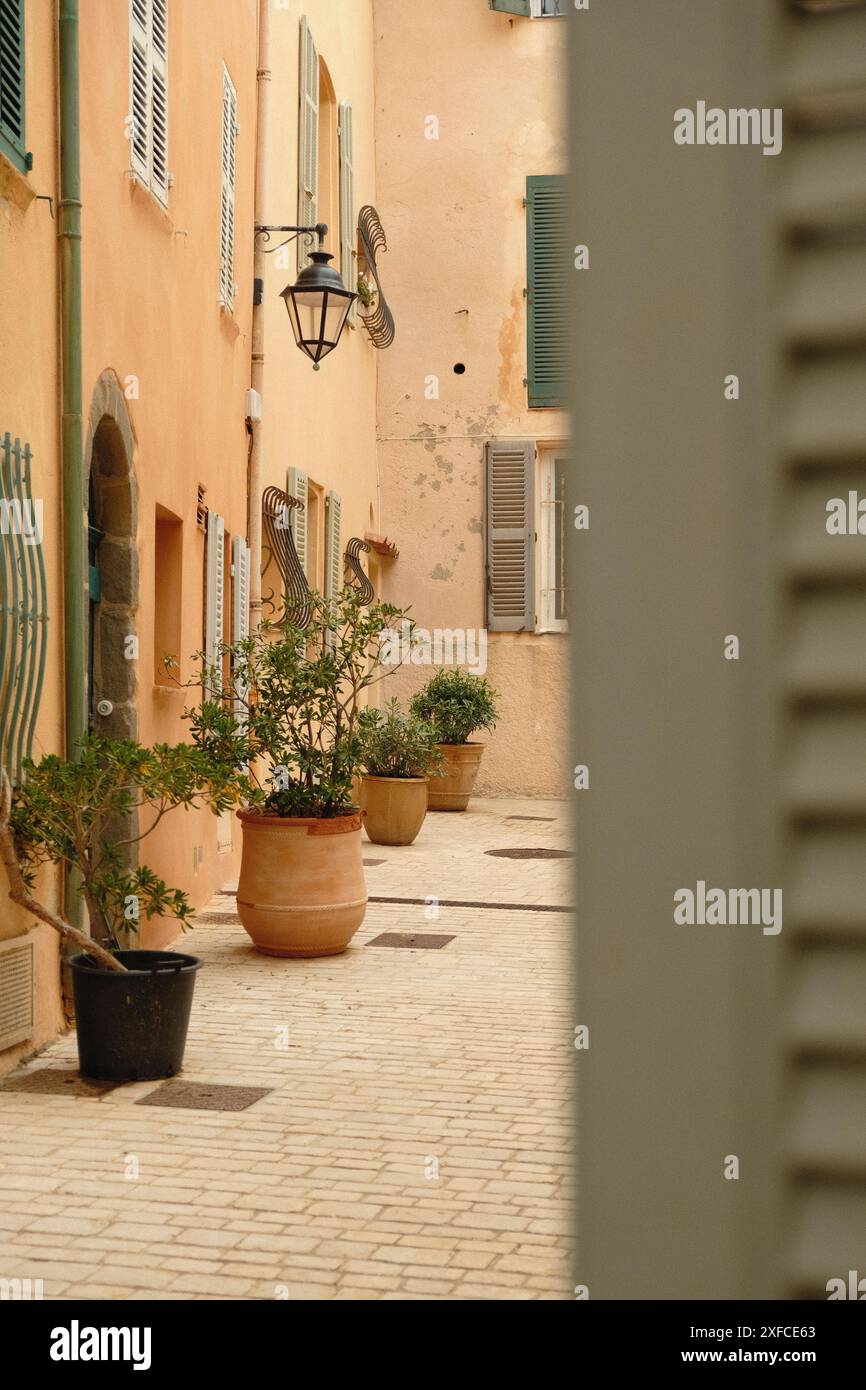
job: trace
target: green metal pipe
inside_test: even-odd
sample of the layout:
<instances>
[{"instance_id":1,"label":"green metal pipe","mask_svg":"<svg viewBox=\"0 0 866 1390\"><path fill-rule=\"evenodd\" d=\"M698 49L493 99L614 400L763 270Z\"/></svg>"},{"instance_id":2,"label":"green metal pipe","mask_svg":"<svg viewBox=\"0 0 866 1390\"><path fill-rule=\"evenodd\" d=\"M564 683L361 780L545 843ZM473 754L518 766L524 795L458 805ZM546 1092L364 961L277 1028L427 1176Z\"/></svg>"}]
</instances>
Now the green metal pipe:
<instances>
[{"instance_id":1,"label":"green metal pipe","mask_svg":"<svg viewBox=\"0 0 866 1390\"><path fill-rule=\"evenodd\" d=\"M65 742L67 756L75 756L77 743L87 729L85 674L86 652L86 570L82 419L82 298L79 61L79 0L59 0L60 164L59 251L60 258L62 419L61 451L63 484L63 549L65 665ZM81 899L77 892L67 892L66 911L70 921L81 916Z\"/></svg>"}]
</instances>

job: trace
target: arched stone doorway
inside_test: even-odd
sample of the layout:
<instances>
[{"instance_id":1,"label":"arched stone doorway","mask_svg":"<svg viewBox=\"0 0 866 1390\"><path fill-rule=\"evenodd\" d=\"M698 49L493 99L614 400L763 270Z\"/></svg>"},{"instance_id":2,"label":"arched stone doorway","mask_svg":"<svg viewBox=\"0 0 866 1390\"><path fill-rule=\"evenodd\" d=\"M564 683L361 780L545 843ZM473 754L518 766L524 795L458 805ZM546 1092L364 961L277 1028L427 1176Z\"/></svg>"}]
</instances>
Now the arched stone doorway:
<instances>
[{"instance_id":1,"label":"arched stone doorway","mask_svg":"<svg viewBox=\"0 0 866 1390\"><path fill-rule=\"evenodd\" d=\"M115 373L109 370L101 374L92 393L84 457L88 502L90 584L88 674L90 725L94 732L116 737L136 738L137 643L136 622L139 599L139 569L137 545L137 493L134 470L134 438L121 387Z\"/></svg>"}]
</instances>

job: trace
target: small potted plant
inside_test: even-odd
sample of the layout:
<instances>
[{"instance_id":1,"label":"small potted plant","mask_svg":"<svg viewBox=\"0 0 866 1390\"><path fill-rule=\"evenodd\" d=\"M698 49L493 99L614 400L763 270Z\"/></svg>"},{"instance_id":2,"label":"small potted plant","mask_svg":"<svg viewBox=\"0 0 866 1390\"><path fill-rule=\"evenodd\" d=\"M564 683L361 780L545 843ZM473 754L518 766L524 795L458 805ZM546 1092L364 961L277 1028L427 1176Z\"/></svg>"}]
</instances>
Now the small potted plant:
<instances>
[{"instance_id":1,"label":"small potted plant","mask_svg":"<svg viewBox=\"0 0 866 1390\"><path fill-rule=\"evenodd\" d=\"M444 759L442 775L429 788L428 809L442 811L462 811L466 809L477 778L484 744L469 741L472 732L495 727L497 714L496 693L486 679L456 668L449 670L442 667L413 698L410 705L411 714L431 724Z\"/></svg>"},{"instance_id":2,"label":"small potted plant","mask_svg":"<svg viewBox=\"0 0 866 1390\"><path fill-rule=\"evenodd\" d=\"M361 813L351 793L362 759L361 714L367 689L398 667L387 665L389 631L407 615L382 602L365 605L358 590L347 588L331 599L312 592L307 598L306 627L264 625L241 642L221 648L221 667L204 667L194 683L203 685L205 699L188 713L194 742L219 763L232 759L247 803L238 813L242 824L243 846L237 900L239 918L258 950L270 955L293 957L327 956L344 951L363 920L367 902L361 847Z\"/></svg>"},{"instance_id":3,"label":"small potted plant","mask_svg":"<svg viewBox=\"0 0 866 1390\"><path fill-rule=\"evenodd\" d=\"M174 952L121 948L142 918L174 917L184 928L193 910L183 892L171 888L146 865L129 866L124 851L148 836L171 809L205 803L218 813L234 804L236 793L231 769L218 769L193 745L144 747L133 741L87 736L75 761L49 754L38 763L26 762L23 781L13 792L4 770L0 813L0 850L9 879L9 897L81 949L71 960L80 1070L85 1077L116 1081L151 1080L176 1074L182 1064L198 958ZM71 869L88 908L90 936L40 904L33 893L38 868L47 862Z\"/></svg>"},{"instance_id":4,"label":"small potted plant","mask_svg":"<svg viewBox=\"0 0 866 1390\"><path fill-rule=\"evenodd\" d=\"M361 777L360 799L366 834L373 843L392 845L409 845L416 839L426 815L428 794L428 776L437 774L442 762L442 754L436 744L436 733L431 725L411 714L403 716L394 697L383 710L367 710L363 717L363 751L364 771Z\"/></svg>"}]
</instances>

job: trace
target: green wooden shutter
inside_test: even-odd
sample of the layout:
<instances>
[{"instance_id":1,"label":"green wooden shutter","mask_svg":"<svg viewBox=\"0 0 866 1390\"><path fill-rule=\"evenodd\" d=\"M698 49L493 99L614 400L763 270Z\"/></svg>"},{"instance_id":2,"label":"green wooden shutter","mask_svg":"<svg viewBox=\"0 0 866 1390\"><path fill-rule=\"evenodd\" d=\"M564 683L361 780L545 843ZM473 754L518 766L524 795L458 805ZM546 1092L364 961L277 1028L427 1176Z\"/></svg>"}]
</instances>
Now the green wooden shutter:
<instances>
[{"instance_id":1,"label":"green wooden shutter","mask_svg":"<svg viewBox=\"0 0 866 1390\"><path fill-rule=\"evenodd\" d=\"M489 7L493 10L514 15L531 17L531 0L489 0Z\"/></svg>"},{"instance_id":2,"label":"green wooden shutter","mask_svg":"<svg viewBox=\"0 0 866 1390\"><path fill-rule=\"evenodd\" d=\"M498 439L487 444L487 626L492 631L530 631L535 629L535 448L534 441L519 439Z\"/></svg>"},{"instance_id":3,"label":"green wooden shutter","mask_svg":"<svg viewBox=\"0 0 866 1390\"><path fill-rule=\"evenodd\" d=\"M317 221L319 125L319 57L306 16L302 16L300 39L299 116L298 169L299 188L298 209L298 224L304 226L314 226ZM309 260L309 247L305 237L298 237L298 267L302 270Z\"/></svg>"},{"instance_id":4,"label":"green wooden shutter","mask_svg":"<svg viewBox=\"0 0 866 1390\"><path fill-rule=\"evenodd\" d=\"M355 213L353 111L351 103L341 103L339 110L340 223L341 259L341 273L347 289L355 290L358 277L355 262ZM357 298L349 310L349 322L354 323L356 319Z\"/></svg>"},{"instance_id":5,"label":"green wooden shutter","mask_svg":"<svg viewBox=\"0 0 866 1390\"><path fill-rule=\"evenodd\" d=\"M32 157L25 151L25 106L24 21L24 0L0 0L0 147L21 172L26 172L32 165Z\"/></svg>"},{"instance_id":6,"label":"green wooden shutter","mask_svg":"<svg viewBox=\"0 0 866 1390\"><path fill-rule=\"evenodd\" d=\"M528 403L531 408L564 407L567 393L567 349L568 333L567 308L569 263L567 225L567 202L566 179L562 176L532 176L527 179L527 194Z\"/></svg>"}]
</instances>

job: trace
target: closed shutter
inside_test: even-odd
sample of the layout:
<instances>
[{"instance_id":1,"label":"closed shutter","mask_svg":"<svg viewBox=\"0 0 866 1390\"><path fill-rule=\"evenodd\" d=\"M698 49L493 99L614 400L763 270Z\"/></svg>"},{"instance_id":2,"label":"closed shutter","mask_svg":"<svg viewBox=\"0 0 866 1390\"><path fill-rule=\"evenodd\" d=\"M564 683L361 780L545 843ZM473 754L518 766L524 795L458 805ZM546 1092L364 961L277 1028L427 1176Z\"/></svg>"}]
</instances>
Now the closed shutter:
<instances>
[{"instance_id":1,"label":"closed shutter","mask_svg":"<svg viewBox=\"0 0 866 1390\"><path fill-rule=\"evenodd\" d=\"M344 283L349 290L355 290L358 277L355 262L355 214L353 109L351 103L341 103L339 111L340 214L341 270ZM357 298L350 308L348 321L353 324L356 320Z\"/></svg>"},{"instance_id":2,"label":"closed shutter","mask_svg":"<svg viewBox=\"0 0 866 1390\"><path fill-rule=\"evenodd\" d=\"M24 0L0 0L0 146L22 172L31 166L25 152L25 102Z\"/></svg>"},{"instance_id":3,"label":"closed shutter","mask_svg":"<svg viewBox=\"0 0 866 1390\"><path fill-rule=\"evenodd\" d=\"M332 491L327 494L325 528L325 597L334 599L343 588L343 559L341 541L341 497Z\"/></svg>"},{"instance_id":4,"label":"closed shutter","mask_svg":"<svg viewBox=\"0 0 866 1390\"><path fill-rule=\"evenodd\" d=\"M788 1171L790 1175L787 1294L826 1299L828 1279L866 1275L866 711L866 570L863 535L828 535L826 504L832 498L866 497L866 298L863 291L866 268L866 131L861 120L866 108L866 4L854 6L786 7L787 30L782 54L780 103L785 113L785 149L780 165L780 299L786 411L780 477L787 531L782 549L787 641L784 696L792 718L783 783L789 881L785 889L785 938L788 948Z\"/></svg>"},{"instance_id":5,"label":"closed shutter","mask_svg":"<svg viewBox=\"0 0 866 1390\"><path fill-rule=\"evenodd\" d=\"M531 17L531 0L489 0L489 7L493 10L508 14Z\"/></svg>"},{"instance_id":6,"label":"closed shutter","mask_svg":"<svg viewBox=\"0 0 866 1390\"><path fill-rule=\"evenodd\" d=\"M304 15L301 19L300 51L298 172L299 180L298 223L303 226L314 226L317 220L318 183L319 107L319 57L307 19ZM309 261L308 244L304 237L298 237L298 265L301 270Z\"/></svg>"},{"instance_id":7,"label":"closed shutter","mask_svg":"<svg viewBox=\"0 0 866 1390\"><path fill-rule=\"evenodd\" d=\"M233 538L232 547L233 594L232 639L234 643L244 640L249 634L249 580L251 552L242 537L237 536Z\"/></svg>"},{"instance_id":8,"label":"closed shutter","mask_svg":"<svg viewBox=\"0 0 866 1390\"><path fill-rule=\"evenodd\" d=\"M153 191L163 204L167 201L168 191L168 71L167 0L151 0L151 84L152 138L151 161L152 174L151 185Z\"/></svg>"},{"instance_id":9,"label":"closed shutter","mask_svg":"<svg viewBox=\"0 0 866 1390\"><path fill-rule=\"evenodd\" d=\"M221 668L220 647L223 637L225 572L225 524L223 518L214 512L209 511L207 527L205 637L205 655L207 666Z\"/></svg>"},{"instance_id":10,"label":"closed shutter","mask_svg":"<svg viewBox=\"0 0 866 1390\"><path fill-rule=\"evenodd\" d=\"M235 291L234 274L235 201L237 124L237 95L228 72L224 67L223 74L223 97L221 167L220 267L220 303L231 311Z\"/></svg>"},{"instance_id":11,"label":"closed shutter","mask_svg":"<svg viewBox=\"0 0 866 1390\"><path fill-rule=\"evenodd\" d=\"M308 475L301 470L292 467L287 470L287 491L289 496L297 499L303 505L290 509L290 526L298 559L309 582L307 571L308 549Z\"/></svg>"},{"instance_id":12,"label":"closed shutter","mask_svg":"<svg viewBox=\"0 0 866 1390\"><path fill-rule=\"evenodd\" d=\"M535 447L532 440L513 439L490 441L487 446L487 625L491 631L532 631L535 627Z\"/></svg>"},{"instance_id":13,"label":"closed shutter","mask_svg":"<svg viewBox=\"0 0 866 1390\"><path fill-rule=\"evenodd\" d=\"M168 169L168 23L167 0L131 0L130 15L130 101L132 125L130 136L132 169L163 204L167 203L169 178Z\"/></svg>"},{"instance_id":14,"label":"closed shutter","mask_svg":"<svg viewBox=\"0 0 866 1390\"><path fill-rule=\"evenodd\" d=\"M565 405L567 390L567 363L569 270L566 179L561 176L534 176L527 179L527 193L528 403L530 407L561 407Z\"/></svg>"}]
</instances>

